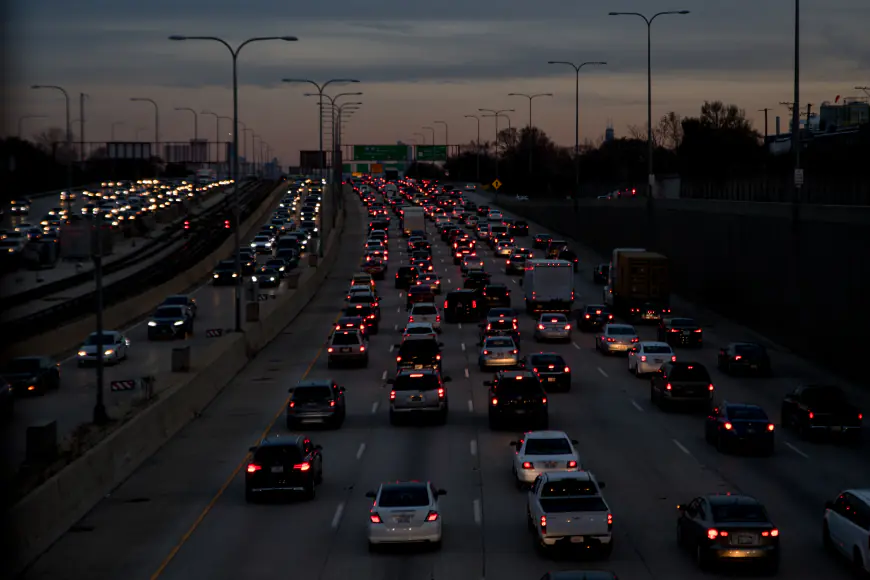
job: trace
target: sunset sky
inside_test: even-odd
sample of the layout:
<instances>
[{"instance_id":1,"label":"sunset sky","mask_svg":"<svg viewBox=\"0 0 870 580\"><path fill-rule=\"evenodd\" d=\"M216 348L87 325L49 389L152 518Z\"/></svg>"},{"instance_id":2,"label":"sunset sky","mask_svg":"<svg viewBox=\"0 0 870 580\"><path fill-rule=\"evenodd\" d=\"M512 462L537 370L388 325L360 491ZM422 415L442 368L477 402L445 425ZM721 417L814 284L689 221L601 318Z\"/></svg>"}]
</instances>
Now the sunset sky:
<instances>
[{"instance_id":1,"label":"sunset sky","mask_svg":"<svg viewBox=\"0 0 870 580\"><path fill-rule=\"evenodd\" d=\"M234 45L251 36L294 35L300 42L271 42L248 45L239 57L240 119L266 140L284 164L298 163L298 149L317 149L317 101L303 96L311 87L281 83L281 78L356 78L363 82L327 92L362 91L364 105L352 118L344 138L346 144L387 144L409 139L437 119L449 123L451 145L476 138L476 121L462 117L483 108L514 108L513 125L528 123L528 100L507 96L508 92L555 93L555 98L535 100L534 122L560 144L573 144L574 71L566 66L547 65L547 60L607 61L609 66L581 70L580 106L581 138L597 139L611 119L617 136L625 136L627 125L646 123L646 26L639 17L608 17L608 11L692 10L690 15L661 17L652 25L654 117L672 110L684 115L696 115L704 99L730 101L744 108L763 132L763 107L772 107L770 130L775 115L788 116L780 102L793 100L793 0L585 0L495 0L420 2L393 0L311 2L305 3L270 0L153 0L149 2L110 2L106 0L11 0L7 24L14 69L6 102L6 133L14 135L21 115L48 115L47 119L26 120L24 137L64 122L63 98L58 92L29 90L30 84L55 84L65 86L74 97L73 119L78 119L78 92L88 93L86 140L108 141L112 122L123 121L116 134L118 140L133 140L139 127L142 140L153 140L153 109L146 103L129 102L130 97L151 97L160 104L161 141L190 139L193 133L191 113L173 111L180 106L232 115L231 62L227 49L213 42L169 42L171 34L222 36ZM804 0L802 20L802 103L859 95L852 87L870 84L870 0ZM200 138L215 139L214 117L200 116ZM482 139L493 139L492 118L481 123ZM443 126L438 126L437 143L444 143Z\"/></svg>"}]
</instances>

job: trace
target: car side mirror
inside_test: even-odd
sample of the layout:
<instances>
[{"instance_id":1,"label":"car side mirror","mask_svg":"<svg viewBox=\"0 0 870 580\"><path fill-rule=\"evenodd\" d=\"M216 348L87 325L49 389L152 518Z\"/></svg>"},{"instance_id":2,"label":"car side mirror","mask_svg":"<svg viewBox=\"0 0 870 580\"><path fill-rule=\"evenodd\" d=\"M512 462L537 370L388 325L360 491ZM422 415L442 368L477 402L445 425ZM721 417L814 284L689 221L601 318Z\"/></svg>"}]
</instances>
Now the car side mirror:
<instances>
[{"instance_id":1,"label":"car side mirror","mask_svg":"<svg viewBox=\"0 0 870 580\"><path fill-rule=\"evenodd\" d=\"M493 381L485 381L484 380L483 385L486 386L492 387L493 385Z\"/></svg>"},{"instance_id":2,"label":"car side mirror","mask_svg":"<svg viewBox=\"0 0 870 580\"><path fill-rule=\"evenodd\" d=\"M323 449L323 447L322 446L318 444L319 445L314 445L314 447L313 448L318 451L322 451Z\"/></svg>"},{"instance_id":3,"label":"car side mirror","mask_svg":"<svg viewBox=\"0 0 870 580\"><path fill-rule=\"evenodd\" d=\"M367 493L366 491L365 497L372 499L375 499L376 497L376 493L373 491L368 491Z\"/></svg>"},{"instance_id":4,"label":"car side mirror","mask_svg":"<svg viewBox=\"0 0 870 580\"><path fill-rule=\"evenodd\" d=\"M443 496L447 494L447 491L443 489L438 489L436 492L438 496Z\"/></svg>"},{"instance_id":5,"label":"car side mirror","mask_svg":"<svg viewBox=\"0 0 870 580\"><path fill-rule=\"evenodd\" d=\"M825 502L825 509L832 510L834 507L834 502L829 500Z\"/></svg>"},{"instance_id":6,"label":"car side mirror","mask_svg":"<svg viewBox=\"0 0 870 580\"><path fill-rule=\"evenodd\" d=\"M442 378L442 382L446 383L452 381L452 377L448 376L446 376Z\"/></svg>"},{"instance_id":7,"label":"car side mirror","mask_svg":"<svg viewBox=\"0 0 870 580\"><path fill-rule=\"evenodd\" d=\"M394 385L395 384L395 380L391 378L386 380L386 384L390 385Z\"/></svg>"}]
</instances>

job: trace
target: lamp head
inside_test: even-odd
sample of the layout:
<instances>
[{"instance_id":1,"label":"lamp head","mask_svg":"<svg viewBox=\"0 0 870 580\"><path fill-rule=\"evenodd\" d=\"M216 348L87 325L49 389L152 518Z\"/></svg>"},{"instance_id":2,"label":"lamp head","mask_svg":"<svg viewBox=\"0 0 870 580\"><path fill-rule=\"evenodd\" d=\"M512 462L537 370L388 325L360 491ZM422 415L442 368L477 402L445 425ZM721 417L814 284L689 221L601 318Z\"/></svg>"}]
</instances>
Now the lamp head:
<instances>
[{"instance_id":1,"label":"lamp head","mask_svg":"<svg viewBox=\"0 0 870 580\"><path fill-rule=\"evenodd\" d=\"M279 37L279 39L284 41L293 42L298 41L298 38L294 36L283 36Z\"/></svg>"},{"instance_id":2,"label":"lamp head","mask_svg":"<svg viewBox=\"0 0 870 580\"><path fill-rule=\"evenodd\" d=\"M187 40L187 37L182 35L174 35L167 37L170 39L168 40L177 41L182 41Z\"/></svg>"},{"instance_id":3,"label":"lamp head","mask_svg":"<svg viewBox=\"0 0 870 580\"><path fill-rule=\"evenodd\" d=\"M678 14L683 15L689 14L691 12L688 10L682 10L677 12Z\"/></svg>"}]
</instances>

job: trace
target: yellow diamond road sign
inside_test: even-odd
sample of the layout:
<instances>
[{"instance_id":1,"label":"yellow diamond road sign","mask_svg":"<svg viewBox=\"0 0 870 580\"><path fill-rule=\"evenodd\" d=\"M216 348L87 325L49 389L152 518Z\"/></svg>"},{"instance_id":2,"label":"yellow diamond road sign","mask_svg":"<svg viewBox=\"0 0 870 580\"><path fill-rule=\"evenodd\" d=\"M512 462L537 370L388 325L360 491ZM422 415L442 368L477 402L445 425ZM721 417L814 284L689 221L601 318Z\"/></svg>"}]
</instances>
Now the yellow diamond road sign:
<instances>
[{"instance_id":1,"label":"yellow diamond road sign","mask_svg":"<svg viewBox=\"0 0 870 580\"><path fill-rule=\"evenodd\" d=\"M502 182L499 181L501 180L496 179L493 183L492 181L492 185L497 191L502 186Z\"/></svg>"}]
</instances>

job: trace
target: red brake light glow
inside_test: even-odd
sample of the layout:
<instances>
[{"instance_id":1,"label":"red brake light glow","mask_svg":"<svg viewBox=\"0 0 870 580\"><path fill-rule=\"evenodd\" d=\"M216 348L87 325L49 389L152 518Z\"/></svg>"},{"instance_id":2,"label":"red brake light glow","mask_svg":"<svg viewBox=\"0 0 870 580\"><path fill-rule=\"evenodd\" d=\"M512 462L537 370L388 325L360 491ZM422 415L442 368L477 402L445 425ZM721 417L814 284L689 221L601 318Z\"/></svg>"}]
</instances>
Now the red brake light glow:
<instances>
[{"instance_id":1,"label":"red brake light glow","mask_svg":"<svg viewBox=\"0 0 870 580\"><path fill-rule=\"evenodd\" d=\"M525 469L533 469L533 464L530 462L525 462L522 464L522 468Z\"/></svg>"},{"instance_id":2,"label":"red brake light glow","mask_svg":"<svg viewBox=\"0 0 870 580\"><path fill-rule=\"evenodd\" d=\"M391 390L390 395L390 400L395 400L396 396L396 392L393 390Z\"/></svg>"},{"instance_id":3,"label":"red brake light glow","mask_svg":"<svg viewBox=\"0 0 870 580\"><path fill-rule=\"evenodd\" d=\"M304 463L294 465L293 468L295 470L306 471L310 470L311 466L308 462L304 462Z\"/></svg>"},{"instance_id":4,"label":"red brake light glow","mask_svg":"<svg viewBox=\"0 0 870 580\"><path fill-rule=\"evenodd\" d=\"M247 465L247 472L249 473L253 473L262 469L262 466L255 464L252 463Z\"/></svg>"},{"instance_id":5,"label":"red brake light glow","mask_svg":"<svg viewBox=\"0 0 870 580\"><path fill-rule=\"evenodd\" d=\"M726 430L731 430L733 426L730 422L727 422L723 425Z\"/></svg>"},{"instance_id":6,"label":"red brake light glow","mask_svg":"<svg viewBox=\"0 0 870 580\"><path fill-rule=\"evenodd\" d=\"M573 460L569 461L568 462L568 468L576 468L577 466L577 462Z\"/></svg>"},{"instance_id":7,"label":"red brake light glow","mask_svg":"<svg viewBox=\"0 0 870 580\"><path fill-rule=\"evenodd\" d=\"M439 517L438 513L434 511L430 511L427 516L426 521L428 522L432 522L437 521L438 517Z\"/></svg>"},{"instance_id":8,"label":"red brake light glow","mask_svg":"<svg viewBox=\"0 0 870 580\"><path fill-rule=\"evenodd\" d=\"M371 523L382 523L382 521L380 517L377 513L374 513L370 514L370 519Z\"/></svg>"}]
</instances>

